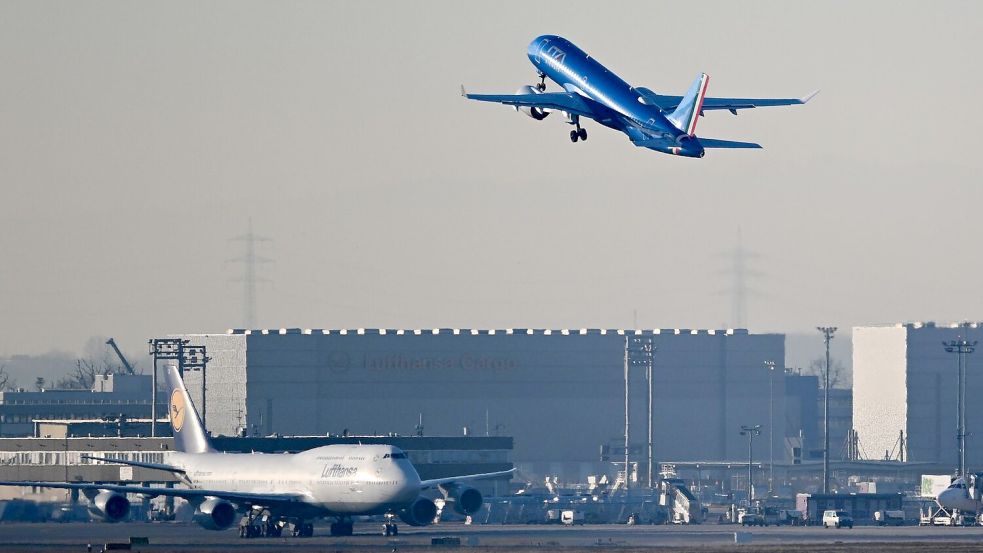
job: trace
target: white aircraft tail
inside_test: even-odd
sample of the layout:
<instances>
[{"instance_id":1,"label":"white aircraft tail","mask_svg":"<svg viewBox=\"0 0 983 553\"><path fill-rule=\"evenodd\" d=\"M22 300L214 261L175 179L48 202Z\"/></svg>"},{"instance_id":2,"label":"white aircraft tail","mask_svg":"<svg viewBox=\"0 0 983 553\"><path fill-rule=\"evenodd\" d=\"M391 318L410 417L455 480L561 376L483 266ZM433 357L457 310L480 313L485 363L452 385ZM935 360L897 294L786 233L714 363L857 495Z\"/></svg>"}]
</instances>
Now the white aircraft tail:
<instances>
[{"instance_id":1,"label":"white aircraft tail","mask_svg":"<svg viewBox=\"0 0 983 553\"><path fill-rule=\"evenodd\" d=\"M694 135L697 122L702 110L703 103L708 87L709 76L702 72L693 83L687 92L682 98L679 104L673 113L668 116L669 121L679 129L685 132L690 136Z\"/></svg>"},{"instance_id":2,"label":"white aircraft tail","mask_svg":"<svg viewBox=\"0 0 983 553\"><path fill-rule=\"evenodd\" d=\"M180 452L193 453L203 453L214 452L198 414L187 391L176 365L170 364L166 367L166 380L172 391L169 398L169 417L175 441L175 449Z\"/></svg>"}]
</instances>

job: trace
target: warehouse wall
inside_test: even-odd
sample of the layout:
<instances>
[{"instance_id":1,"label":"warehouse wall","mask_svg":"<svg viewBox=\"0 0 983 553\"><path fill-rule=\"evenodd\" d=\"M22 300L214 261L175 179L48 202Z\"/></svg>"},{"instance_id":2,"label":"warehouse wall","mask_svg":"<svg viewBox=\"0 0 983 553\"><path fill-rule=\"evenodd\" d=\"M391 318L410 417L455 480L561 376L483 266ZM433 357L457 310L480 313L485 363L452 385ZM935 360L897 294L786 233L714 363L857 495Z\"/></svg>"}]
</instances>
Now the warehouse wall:
<instances>
[{"instance_id":1,"label":"warehouse wall","mask_svg":"<svg viewBox=\"0 0 983 553\"><path fill-rule=\"evenodd\" d=\"M515 460L518 465L597 464L601 444L623 444L624 404L623 357L625 337L614 331L528 333L524 330L456 334L447 329L437 332L354 331L295 331L218 335L188 335L192 342L208 347L208 428L216 434L233 434L241 416L250 428L265 434L383 433L412 434L422 412L426 435L461 435L465 426L479 434L489 433L515 436ZM744 460L748 442L738 433L741 424L762 424L762 436L756 440L755 458L768 461L770 378L774 378L775 460L784 460L784 378L779 370L770 374L763 362L769 359L784 367L783 335L671 330L652 335L655 343L655 456L657 460ZM632 443L640 453L645 450L647 387L642 369L632 369ZM188 386L197 403L196 380L196 373L188 374Z\"/></svg>"}]
</instances>

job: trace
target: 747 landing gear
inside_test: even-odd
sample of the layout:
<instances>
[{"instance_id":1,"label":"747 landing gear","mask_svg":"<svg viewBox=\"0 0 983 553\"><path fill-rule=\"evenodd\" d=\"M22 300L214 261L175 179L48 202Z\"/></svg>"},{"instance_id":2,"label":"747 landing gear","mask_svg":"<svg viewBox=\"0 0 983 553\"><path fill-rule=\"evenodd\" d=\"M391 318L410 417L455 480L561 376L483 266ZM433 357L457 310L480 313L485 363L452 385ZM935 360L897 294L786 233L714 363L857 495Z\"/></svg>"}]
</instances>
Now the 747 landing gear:
<instances>
[{"instance_id":1,"label":"747 landing gear","mask_svg":"<svg viewBox=\"0 0 983 553\"><path fill-rule=\"evenodd\" d=\"M353 533L353 522L348 519L342 519L337 522L331 524L330 529L330 536L351 536Z\"/></svg>"},{"instance_id":2,"label":"747 landing gear","mask_svg":"<svg viewBox=\"0 0 983 553\"><path fill-rule=\"evenodd\" d=\"M292 535L295 537L312 537L314 533L314 524L309 522L303 521L298 521L293 524L292 531Z\"/></svg>"},{"instance_id":3,"label":"747 landing gear","mask_svg":"<svg viewBox=\"0 0 983 553\"><path fill-rule=\"evenodd\" d=\"M387 513L385 522L383 526L383 535L387 537L392 536L398 536L398 527L394 521L395 517L391 513Z\"/></svg>"},{"instance_id":4,"label":"747 landing gear","mask_svg":"<svg viewBox=\"0 0 983 553\"><path fill-rule=\"evenodd\" d=\"M538 75L541 81L535 85L537 89L541 92L545 92L546 86L545 80L546 78L546 74L539 70Z\"/></svg>"}]
</instances>

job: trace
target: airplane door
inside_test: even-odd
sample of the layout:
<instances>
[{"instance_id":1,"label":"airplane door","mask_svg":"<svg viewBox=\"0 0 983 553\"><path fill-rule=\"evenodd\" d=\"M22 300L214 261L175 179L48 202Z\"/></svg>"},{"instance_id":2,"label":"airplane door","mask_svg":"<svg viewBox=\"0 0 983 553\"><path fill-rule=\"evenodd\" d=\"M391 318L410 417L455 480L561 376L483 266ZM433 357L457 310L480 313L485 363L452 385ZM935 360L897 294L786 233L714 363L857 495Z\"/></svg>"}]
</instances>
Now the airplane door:
<instances>
[{"instance_id":1,"label":"airplane door","mask_svg":"<svg viewBox=\"0 0 983 553\"><path fill-rule=\"evenodd\" d=\"M549 39L543 39L539 44L536 51L535 60L538 63L542 61L542 54L546 49L549 43Z\"/></svg>"}]
</instances>

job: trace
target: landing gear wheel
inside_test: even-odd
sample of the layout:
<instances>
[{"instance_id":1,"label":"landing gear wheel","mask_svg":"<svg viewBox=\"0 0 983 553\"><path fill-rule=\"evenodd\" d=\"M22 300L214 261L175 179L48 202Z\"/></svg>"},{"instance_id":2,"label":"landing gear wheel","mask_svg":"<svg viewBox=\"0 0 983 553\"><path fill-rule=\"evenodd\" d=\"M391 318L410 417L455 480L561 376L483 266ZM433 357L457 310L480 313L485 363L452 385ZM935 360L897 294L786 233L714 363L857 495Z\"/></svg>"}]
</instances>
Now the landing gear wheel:
<instances>
[{"instance_id":1,"label":"landing gear wheel","mask_svg":"<svg viewBox=\"0 0 983 553\"><path fill-rule=\"evenodd\" d=\"M579 135L580 140L585 141L587 140L587 133L586 129L580 127L577 131L578 137Z\"/></svg>"},{"instance_id":2,"label":"landing gear wheel","mask_svg":"<svg viewBox=\"0 0 983 553\"><path fill-rule=\"evenodd\" d=\"M573 143L577 142L579 138L579 134L577 130L574 130L570 131L570 138Z\"/></svg>"},{"instance_id":3,"label":"landing gear wheel","mask_svg":"<svg viewBox=\"0 0 983 553\"><path fill-rule=\"evenodd\" d=\"M546 88L545 80L546 76L546 74L542 72L538 72L538 76L540 77L540 82L535 85L536 88L541 92L545 92Z\"/></svg>"},{"instance_id":4,"label":"landing gear wheel","mask_svg":"<svg viewBox=\"0 0 983 553\"><path fill-rule=\"evenodd\" d=\"M294 525L293 535L296 537L312 537L313 535L314 526L313 523L298 523ZM336 525L332 524L331 535L335 535L335 526Z\"/></svg>"},{"instance_id":5,"label":"landing gear wheel","mask_svg":"<svg viewBox=\"0 0 983 553\"><path fill-rule=\"evenodd\" d=\"M398 536L398 528L396 524L391 522L386 522L383 529L384 531L384 536L388 537L391 536Z\"/></svg>"}]
</instances>

